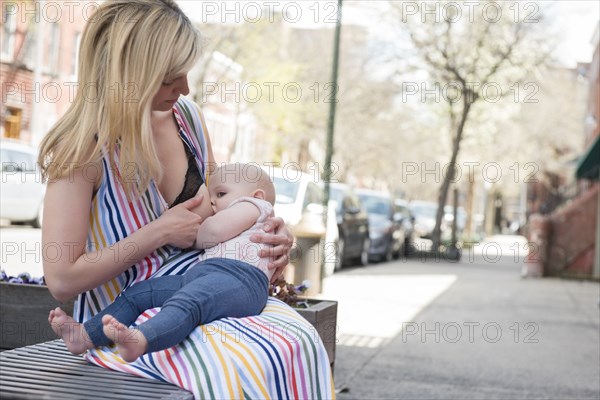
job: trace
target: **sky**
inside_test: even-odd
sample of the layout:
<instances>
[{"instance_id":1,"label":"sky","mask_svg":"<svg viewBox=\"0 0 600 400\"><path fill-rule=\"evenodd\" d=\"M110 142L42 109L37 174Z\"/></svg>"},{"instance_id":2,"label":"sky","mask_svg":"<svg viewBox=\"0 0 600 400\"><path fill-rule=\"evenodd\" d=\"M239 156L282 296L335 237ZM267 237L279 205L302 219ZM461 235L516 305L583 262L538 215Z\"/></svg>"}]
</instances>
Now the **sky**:
<instances>
[{"instance_id":1,"label":"sky","mask_svg":"<svg viewBox=\"0 0 600 400\"><path fill-rule=\"evenodd\" d=\"M186 14L193 20L200 23L213 22L251 22L260 17L269 18L274 10L285 10L287 16L286 21L305 28L327 26L334 28L337 5L337 0L282 0L274 1L268 0L226 1L180 0L177 1ZM546 0L537 2L540 8L548 6L558 22L556 27L560 41L557 51L557 58L567 66L574 67L578 61L587 62L591 61L593 48L590 42L600 17L600 2L596 0ZM384 34L375 9L386 4L384 0L344 0L343 19L345 23L360 24ZM534 2L524 0L517 3L523 15L535 15ZM468 9L464 1L456 1L464 10ZM444 4L441 0L433 3Z\"/></svg>"},{"instance_id":2,"label":"sky","mask_svg":"<svg viewBox=\"0 0 600 400\"><path fill-rule=\"evenodd\" d=\"M564 36L557 53L562 56L562 60L572 66L578 61L588 62L591 61L593 49L591 42L594 30L598 25L600 17L600 2L592 0L587 1L556 1L558 12L558 18L560 26Z\"/></svg>"}]
</instances>

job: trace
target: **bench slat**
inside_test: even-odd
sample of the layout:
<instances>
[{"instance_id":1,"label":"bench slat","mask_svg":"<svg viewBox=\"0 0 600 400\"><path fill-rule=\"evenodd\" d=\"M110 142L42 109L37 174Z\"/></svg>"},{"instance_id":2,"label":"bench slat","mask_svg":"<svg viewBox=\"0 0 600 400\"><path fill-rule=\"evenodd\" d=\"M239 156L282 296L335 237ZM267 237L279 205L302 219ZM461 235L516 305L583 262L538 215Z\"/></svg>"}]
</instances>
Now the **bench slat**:
<instances>
[{"instance_id":1,"label":"bench slat","mask_svg":"<svg viewBox=\"0 0 600 400\"><path fill-rule=\"evenodd\" d=\"M65 367L74 366L76 370L80 371L82 374L89 371L95 375L99 375L104 374L114 378L114 371L97 367L98 366L87 363L82 364L82 358L78 356L74 356L69 353L70 357L63 357L64 354L58 354L59 357L50 355L43 353L33 352L24 348L20 348L9 352L2 353L8 360L12 360L18 363L25 363L34 368L40 369L43 368L47 371L49 366L61 367L64 371ZM147 383L148 379L143 377L127 374L123 374L122 380L134 382ZM173 386L168 383L160 381L153 381L158 384L162 384L168 386Z\"/></svg>"},{"instance_id":2,"label":"bench slat","mask_svg":"<svg viewBox=\"0 0 600 400\"><path fill-rule=\"evenodd\" d=\"M17 400L18 399L35 400L44 399L48 399L51 397L46 396L38 391L25 388L17 388L11 391L11 388L0 389L0 396L3 400L4 398ZM81 395L71 395L62 393L64 394L59 395L61 400L67 400L74 399L81 400Z\"/></svg>"},{"instance_id":3,"label":"bench slat","mask_svg":"<svg viewBox=\"0 0 600 400\"><path fill-rule=\"evenodd\" d=\"M84 384L88 387L96 387L105 388L107 384L113 386L117 385L116 389L129 391L134 390L139 394L147 392L152 393L163 393L167 394L171 391L167 388L150 388L142 383L133 383L129 382L125 385L120 381L115 382L114 377L99 378L99 377L83 376L80 374L75 374L78 378L78 383ZM13 380L18 383L22 381L21 372L21 368L17 368L2 366L2 380L9 386L12 382L12 378L16 378ZM50 382L54 381L57 373L37 371L33 382L38 382L45 385L45 382ZM63 370L60 372L64 375L72 375Z\"/></svg>"},{"instance_id":4,"label":"bench slat","mask_svg":"<svg viewBox=\"0 0 600 400\"><path fill-rule=\"evenodd\" d=\"M32 360L18 359L18 369L27 368L30 370L35 370L37 374L55 374L59 373L66 376L75 376L83 382L87 379L91 378L96 381L103 380L114 381L115 377L112 370L105 370L93 365L83 365L79 364L63 365L57 362L49 362L45 361L41 365L38 359L38 362ZM136 385L147 386L148 379L127 374L122 374L119 381L132 385ZM167 388L172 388L171 384L160 381L150 380L157 383L153 386L154 390L159 390L159 385L163 385ZM4 370L8 364L2 363L2 370Z\"/></svg>"},{"instance_id":5,"label":"bench slat","mask_svg":"<svg viewBox=\"0 0 600 400\"><path fill-rule=\"evenodd\" d=\"M81 369L73 368L72 367L59 369L50 370L46 368L37 368L37 365L27 362L21 362L18 369L25 367L34 369L38 369L36 373L41 375L46 374L54 375L58 373L62 375L69 376L75 375L82 384L89 379L96 381L107 381L112 384L115 380L115 376L111 374L100 374L95 370L87 370L83 375ZM143 378L133 380L124 377L118 380L132 387L137 386L145 387L147 383L147 379ZM155 385L152 390L158 391L165 390ZM167 383L162 384L167 388L173 386ZM3 366L2 369L3 371L7 368ZM163 382L156 382L159 383Z\"/></svg>"},{"instance_id":6,"label":"bench slat","mask_svg":"<svg viewBox=\"0 0 600 400\"><path fill-rule=\"evenodd\" d=\"M0 398L29 399L64 399L99 398L128 400L149 399L193 399L191 393L169 383L135 376L116 371L109 370L90 364L81 357L70 354L61 339L7 351L0 353L0 368L1 372L0 389Z\"/></svg>"},{"instance_id":7,"label":"bench slat","mask_svg":"<svg viewBox=\"0 0 600 400\"><path fill-rule=\"evenodd\" d=\"M57 362L61 365L80 365L80 359L78 360L63 358L58 354L52 354L32 352L16 352L13 354L5 356L7 359L16 360L35 360L39 361L41 366L43 362Z\"/></svg>"},{"instance_id":8,"label":"bench slat","mask_svg":"<svg viewBox=\"0 0 600 400\"><path fill-rule=\"evenodd\" d=\"M53 387L53 393L56 394L60 393L61 398L65 394L75 395L76 394L88 396L92 393L102 393L109 396L114 399L147 398L152 398L158 394L158 391L153 391L152 389L141 391L137 388L123 387L115 381L109 386L105 385L101 386L91 384L88 382L79 382L78 380L77 385L71 382L64 383L65 387ZM25 384L31 389L43 391L55 380L50 377L43 378L36 374L35 378L26 378L22 376L12 377L17 379L3 382L3 386L19 389ZM168 395L168 391L163 391L162 394ZM3 370L3 381L5 381L4 368Z\"/></svg>"},{"instance_id":9,"label":"bench slat","mask_svg":"<svg viewBox=\"0 0 600 400\"><path fill-rule=\"evenodd\" d=\"M65 387L53 387L53 394L61 397L65 394L73 395L77 394L81 396L88 396L91 394L96 397L96 393L102 393L116 399L128 399L133 395L131 390L121 390L114 384L109 387L105 386L100 390L96 387L82 386L78 386L72 383L65 383ZM38 379L37 375L35 379L20 377L18 381L11 382L7 382L5 387L11 387L15 389L19 389L24 385L28 385L30 389L44 391L52 381L51 379L45 380ZM137 399L143 398L139 394Z\"/></svg>"}]
</instances>

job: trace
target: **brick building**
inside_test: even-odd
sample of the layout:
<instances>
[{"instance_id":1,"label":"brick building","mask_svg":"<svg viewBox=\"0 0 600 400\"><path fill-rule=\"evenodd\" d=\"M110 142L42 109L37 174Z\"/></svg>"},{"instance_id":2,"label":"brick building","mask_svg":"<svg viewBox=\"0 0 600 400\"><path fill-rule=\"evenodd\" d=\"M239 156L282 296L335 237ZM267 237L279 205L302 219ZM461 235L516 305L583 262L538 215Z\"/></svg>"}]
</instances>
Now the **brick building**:
<instances>
[{"instance_id":1,"label":"brick building","mask_svg":"<svg viewBox=\"0 0 600 400\"><path fill-rule=\"evenodd\" d=\"M599 162L600 156L600 73L600 23L596 28L592 42L595 47L593 58L589 70L589 77L590 85L589 89L588 106L586 118L586 128L585 145L587 150L586 156L582 158L578 166L577 177L584 179L598 181L600 170Z\"/></svg>"},{"instance_id":2,"label":"brick building","mask_svg":"<svg viewBox=\"0 0 600 400\"><path fill-rule=\"evenodd\" d=\"M592 41L594 50L592 62L587 69L589 86L589 93L587 97L587 109L585 119L585 131L583 139L586 148L578 160L575 173L577 193L568 202L547 215L534 214L530 219L529 241L537 244L529 257L529 273L537 275L571 276L600 278L600 210L600 49L599 25L597 25Z\"/></svg>"},{"instance_id":3,"label":"brick building","mask_svg":"<svg viewBox=\"0 0 600 400\"><path fill-rule=\"evenodd\" d=\"M0 1L2 13L2 26L0 64L1 98L0 113L0 136L17 139L36 145L43 136L67 109L74 97L77 87L77 57L79 40L85 24L97 6L96 3L86 2Z\"/></svg>"},{"instance_id":4,"label":"brick building","mask_svg":"<svg viewBox=\"0 0 600 400\"><path fill-rule=\"evenodd\" d=\"M581 197L588 200L582 203L584 213L588 210L590 211L584 217L588 219L582 224L585 226L589 225L593 227L590 231L594 236L588 240L593 242L582 256L581 268L586 271L591 269L592 275L600 279L600 23L598 23L591 42L595 49L589 71L590 90L588 100L588 108L586 118L586 134L585 139L586 151L580 159L578 164L576 173L582 193Z\"/></svg>"}]
</instances>

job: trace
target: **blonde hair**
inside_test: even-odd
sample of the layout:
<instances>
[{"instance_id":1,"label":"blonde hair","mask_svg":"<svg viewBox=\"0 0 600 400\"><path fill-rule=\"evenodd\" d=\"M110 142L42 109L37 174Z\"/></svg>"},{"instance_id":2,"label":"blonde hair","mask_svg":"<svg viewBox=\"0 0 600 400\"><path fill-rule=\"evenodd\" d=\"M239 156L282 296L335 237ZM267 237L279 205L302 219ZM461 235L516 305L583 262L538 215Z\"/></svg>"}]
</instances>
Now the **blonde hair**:
<instances>
[{"instance_id":1,"label":"blonde hair","mask_svg":"<svg viewBox=\"0 0 600 400\"><path fill-rule=\"evenodd\" d=\"M151 124L151 104L163 81L187 72L194 65L201 53L201 35L173 0L111 0L102 3L87 24L80 41L78 91L71 106L40 143L39 163L46 179L58 179L66 176L75 168L101 159L103 147L107 152L111 169L118 171L128 196L145 193L152 179L159 179L162 171L153 142Z\"/></svg>"}]
</instances>

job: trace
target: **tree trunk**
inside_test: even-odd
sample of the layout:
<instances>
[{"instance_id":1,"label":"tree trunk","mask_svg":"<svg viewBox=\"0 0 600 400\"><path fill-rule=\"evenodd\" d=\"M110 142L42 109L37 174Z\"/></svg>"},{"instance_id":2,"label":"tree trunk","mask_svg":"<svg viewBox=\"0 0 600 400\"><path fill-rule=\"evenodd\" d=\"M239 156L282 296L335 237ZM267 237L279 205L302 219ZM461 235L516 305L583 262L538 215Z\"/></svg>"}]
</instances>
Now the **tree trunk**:
<instances>
[{"instance_id":1,"label":"tree trunk","mask_svg":"<svg viewBox=\"0 0 600 400\"><path fill-rule=\"evenodd\" d=\"M436 223L432 235L432 251L438 251L441 243L441 224L444 213L444 209L447 199L448 192L450 185L454 180L456 171L455 167L464 129L470 109L474 101L467 99L467 92L462 95L464 99L463 108L459 123L456 129L456 135L454 135L453 147L448 172L443 178L442 184L440 188L438 199L438 207L436 215Z\"/></svg>"},{"instance_id":2,"label":"tree trunk","mask_svg":"<svg viewBox=\"0 0 600 400\"><path fill-rule=\"evenodd\" d=\"M466 200L467 198L466 215L467 213L464 235L469 241L473 236L473 203L475 183L474 177L469 177L467 193Z\"/></svg>"}]
</instances>

